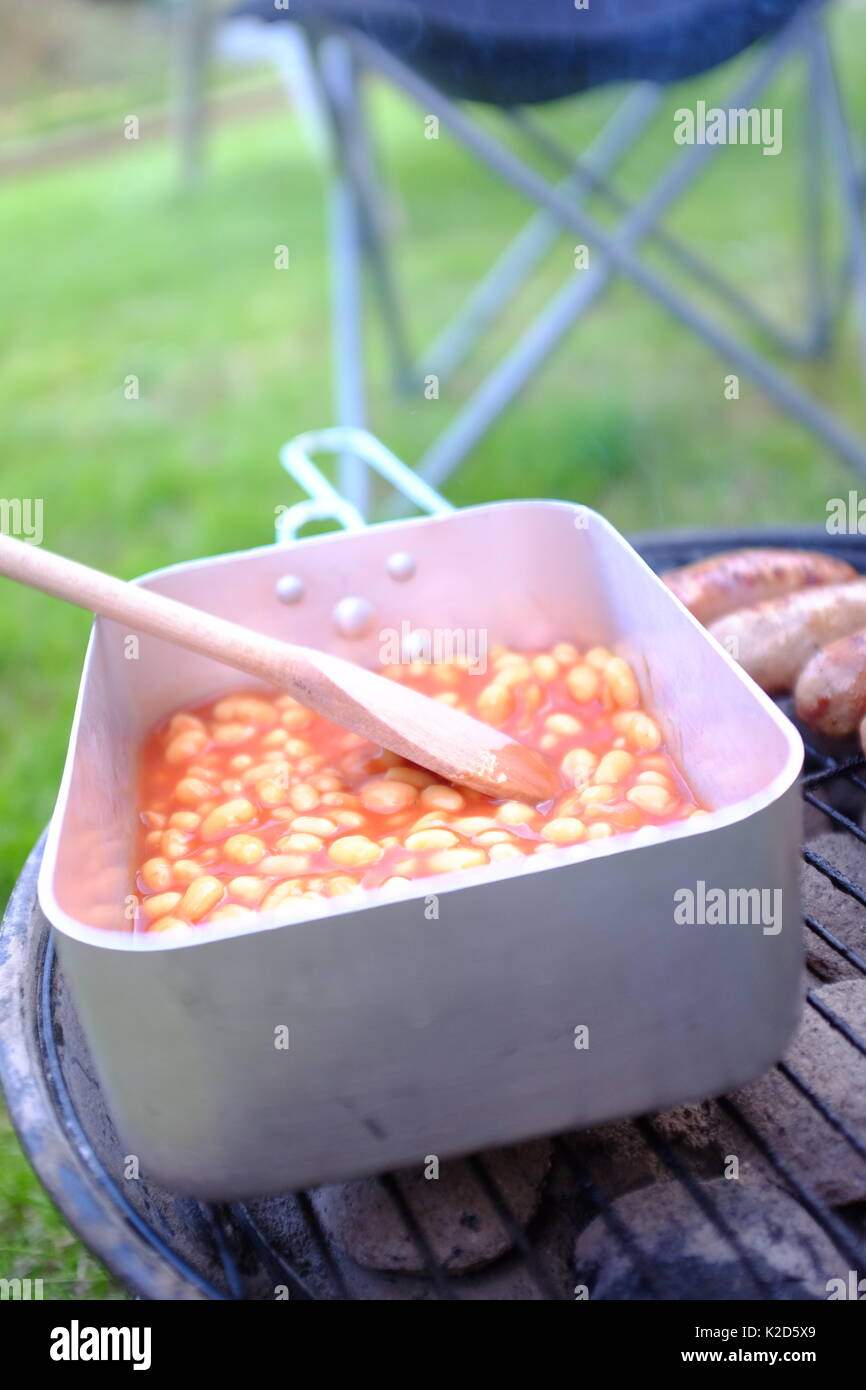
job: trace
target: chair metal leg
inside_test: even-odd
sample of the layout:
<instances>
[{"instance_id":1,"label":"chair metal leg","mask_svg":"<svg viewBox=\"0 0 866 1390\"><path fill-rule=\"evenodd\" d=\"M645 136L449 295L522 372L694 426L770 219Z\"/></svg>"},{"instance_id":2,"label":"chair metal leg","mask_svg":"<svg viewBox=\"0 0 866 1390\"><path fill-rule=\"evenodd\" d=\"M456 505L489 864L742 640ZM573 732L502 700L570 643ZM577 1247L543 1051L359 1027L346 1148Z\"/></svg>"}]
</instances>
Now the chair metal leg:
<instances>
[{"instance_id":1,"label":"chair metal leg","mask_svg":"<svg viewBox=\"0 0 866 1390\"><path fill-rule=\"evenodd\" d=\"M826 112L830 152L838 170L846 232L850 282L857 321L862 366L866 372L866 244L864 240L863 217L864 193L862 173L859 169L831 48L824 29L818 32L813 52L818 74L827 95Z\"/></svg>"},{"instance_id":2,"label":"chair metal leg","mask_svg":"<svg viewBox=\"0 0 866 1390\"><path fill-rule=\"evenodd\" d=\"M357 74L352 46L343 36L331 35L316 45L314 55L325 107L330 120L335 164L329 198L331 286L332 310L334 411L338 425L363 428L366 424L366 387L364 365L363 291L361 270L362 252L362 231L356 190L341 133L356 107ZM341 455L338 464L339 491L364 516L369 506L368 472L352 455Z\"/></svg>"},{"instance_id":3,"label":"chair metal leg","mask_svg":"<svg viewBox=\"0 0 866 1390\"><path fill-rule=\"evenodd\" d=\"M560 222L544 209L533 215L473 290L462 307L426 352L418 376L434 372L441 382L452 374L503 307L536 268L561 232ZM573 190L585 177L584 170L597 171L598 175L611 171L629 149L634 138L643 131L657 110L664 90L646 82L632 88L579 161L569 160L570 171L557 187L563 194Z\"/></svg>"},{"instance_id":4,"label":"chair metal leg","mask_svg":"<svg viewBox=\"0 0 866 1390\"><path fill-rule=\"evenodd\" d=\"M778 326L755 304L686 244L657 225L647 231L655 246L666 254L677 268L690 274L694 280L761 332L764 337L785 353L797 357L814 356L812 333L799 337ZM587 191L596 194L624 218L637 206L612 186L609 182L581 164L576 171L577 181L585 185ZM519 125L548 157L563 167L572 163L566 152L524 112L509 114L512 122Z\"/></svg>"},{"instance_id":5,"label":"chair metal leg","mask_svg":"<svg viewBox=\"0 0 866 1390\"><path fill-rule=\"evenodd\" d=\"M583 241L596 246L607 264L583 275L607 277L615 268L661 303L736 368L755 380L769 397L814 432L849 464L866 474L866 449L861 441L824 408L757 353L709 318L637 257L636 247L665 207L687 187L716 146L692 146L685 149L647 199L615 236L611 234L487 132L476 126L462 110L404 64L359 35L354 40L366 64L382 72L429 111L435 111L459 142L525 195L554 214L561 225L575 231ZM450 431L450 449L436 446L422 463L421 470L429 482L441 482L464 456L466 449L506 406L514 394L504 392L509 381L524 383L540 350L549 351L554 329L564 330L565 313L553 312L538 335L528 334L528 351L510 361L510 377L498 380L495 372L482 389L485 395L470 402ZM739 93L735 104L747 107L785 57L802 41L804 26L815 12L816 4L801 12L774 41ZM584 298L595 296L601 284L570 289L582 310Z\"/></svg>"}]
</instances>

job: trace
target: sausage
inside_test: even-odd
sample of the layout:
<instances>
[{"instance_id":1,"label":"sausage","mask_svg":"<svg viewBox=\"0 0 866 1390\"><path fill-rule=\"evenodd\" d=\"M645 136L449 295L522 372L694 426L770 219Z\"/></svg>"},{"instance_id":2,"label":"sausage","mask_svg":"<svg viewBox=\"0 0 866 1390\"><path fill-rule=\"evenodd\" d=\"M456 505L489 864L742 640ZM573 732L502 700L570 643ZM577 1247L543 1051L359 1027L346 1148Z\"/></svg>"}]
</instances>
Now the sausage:
<instances>
[{"instance_id":1,"label":"sausage","mask_svg":"<svg viewBox=\"0 0 866 1390\"><path fill-rule=\"evenodd\" d=\"M866 626L866 578L847 583L802 590L724 616L709 626L709 631L768 693L791 691L801 670L819 649Z\"/></svg>"},{"instance_id":2,"label":"sausage","mask_svg":"<svg viewBox=\"0 0 866 1390\"><path fill-rule=\"evenodd\" d=\"M857 578L857 571L847 563L815 551L756 548L722 553L700 562L671 571L662 576L663 581L700 622L707 624L728 613L801 589L846 582Z\"/></svg>"},{"instance_id":3,"label":"sausage","mask_svg":"<svg viewBox=\"0 0 866 1390\"><path fill-rule=\"evenodd\" d=\"M866 631L859 631L830 644L817 652L808 662L797 679L795 690L796 713L810 728L827 735L841 737L854 733L866 713Z\"/></svg>"}]
</instances>

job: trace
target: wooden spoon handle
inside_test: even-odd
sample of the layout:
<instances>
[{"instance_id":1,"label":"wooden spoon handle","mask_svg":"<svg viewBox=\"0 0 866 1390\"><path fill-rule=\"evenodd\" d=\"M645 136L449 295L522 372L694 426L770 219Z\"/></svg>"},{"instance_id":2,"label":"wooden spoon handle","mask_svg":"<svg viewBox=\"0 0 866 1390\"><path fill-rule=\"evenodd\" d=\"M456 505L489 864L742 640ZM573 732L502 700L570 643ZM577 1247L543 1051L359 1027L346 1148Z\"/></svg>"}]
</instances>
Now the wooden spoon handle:
<instances>
[{"instance_id":1,"label":"wooden spoon handle","mask_svg":"<svg viewBox=\"0 0 866 1390\"><path fill-rule=\"evenodd\" d=\"M0 574L149 635L158 637L229 665L295 694L309 693L309 665L307 649L266 636L229 621L14 538L0 534Z\"/></svg>"}]
</instances>

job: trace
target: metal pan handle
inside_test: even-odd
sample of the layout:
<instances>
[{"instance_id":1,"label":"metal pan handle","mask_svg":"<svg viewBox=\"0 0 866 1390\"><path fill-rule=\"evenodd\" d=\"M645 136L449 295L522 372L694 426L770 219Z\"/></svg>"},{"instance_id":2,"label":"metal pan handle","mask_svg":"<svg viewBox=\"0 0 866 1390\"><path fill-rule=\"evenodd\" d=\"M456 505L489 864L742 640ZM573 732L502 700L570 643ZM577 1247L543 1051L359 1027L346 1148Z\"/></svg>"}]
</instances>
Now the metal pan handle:
<instances>
[{"instance_id":1,"label":"metal pan handle","mask_svg":"<svg viewBox=\"0 0 866 1390\"><path fill-rule=\"evenodd\" d=\"M301 526L312 520L335 519L347 530L364 529L368 523L358 507L343 497L313 462L310 456L317 453L330 453L347 456L374 470L394 487L397 492L424 512L431 515L444 514L455 510L450 504L367 430L355 427L334 427L300 434L286 443L279 452L280 464L308 495L309 499L288 507L277 516L276 539L279 544L295 539Z\"/></svg>"}]
</instances>

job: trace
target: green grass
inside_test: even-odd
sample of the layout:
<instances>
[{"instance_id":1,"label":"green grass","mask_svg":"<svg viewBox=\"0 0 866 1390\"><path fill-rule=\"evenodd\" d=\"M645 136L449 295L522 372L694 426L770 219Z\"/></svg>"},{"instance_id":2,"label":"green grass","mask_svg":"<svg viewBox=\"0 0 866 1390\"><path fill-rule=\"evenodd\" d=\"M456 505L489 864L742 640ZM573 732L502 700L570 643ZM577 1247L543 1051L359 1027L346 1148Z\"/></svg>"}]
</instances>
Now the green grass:
<instances>
[{"instance_id":1,"label":"green grass","mask_svg":"<svg viewBox=\"0 0 866 1390\"><path fill-rule=\"evenodd\" d=\"M171 150L145 138L108 159L7 183L0 201L0 261L8 270L0 332L0 407L5 425L0 494L44 499L45 544L125 576L187 558L263 543L272 537L274 508L297 496L276 464L277 447L291 434L333 422L328 373L327 259L321 176L289 114L218 130L207 185L193 198L175 196ZM459 505L508 496L558 496L594 505L625 531L682 525L823 523L827 500L858 481L742 378L739 401L724 400L723 379L731 368L643 296L617 280L446 487ZM416 347L432 337L525 214L524 204L443 138L424 140L423 113L378 90L374 105L387 168L401 192L389 205ZM61 770L88 624L86 617L36 595L8 588L0 615L0 903L50 813ZM725 150L667 224L788 323L801 310L798 129L803 120L800 74L792 69L768 99L785 110L785 150L773 161L752 148ZM371 333L372 426L401 457L415 461L537 306L574 272L571 235L560 237L534 279L439 400L388 393L379 328ZM51 1295L102 1297L111 1289L55 1216L5 1127L0 1132L0 1275L31 1270L51 1280ZM648 140L622 170L622 187L634 196L646 188L672 155L672 111L686 101L723 95L730 72L696 82L669 99ZM857 423L862 388L851 326L846 325L831 362L798 369L798 375L829 405ZM836 16L838 46L855 129L866 119L866 92L857 81L866 47L866 15L852 8ZM585 144L614 100L603 94L543 115L573 149ZM290 246L290 270L274 269L274 247ZM123 382L133 374L140 380L140 399L126 400Z\"/></svg>"}]
</instances>

